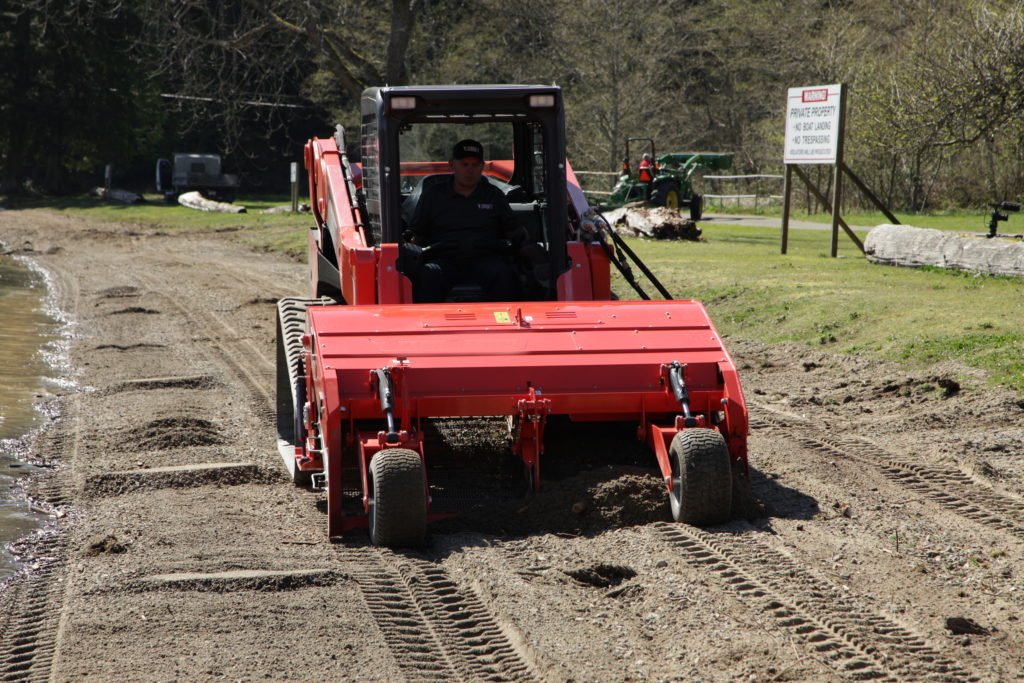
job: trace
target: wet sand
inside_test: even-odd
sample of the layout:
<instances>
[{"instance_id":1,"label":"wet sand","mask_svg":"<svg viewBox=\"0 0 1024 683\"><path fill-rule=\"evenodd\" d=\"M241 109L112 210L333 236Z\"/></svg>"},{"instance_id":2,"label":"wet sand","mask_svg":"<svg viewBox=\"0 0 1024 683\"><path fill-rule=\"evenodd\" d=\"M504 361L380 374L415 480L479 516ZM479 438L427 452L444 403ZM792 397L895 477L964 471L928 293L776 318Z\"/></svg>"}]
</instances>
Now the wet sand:
<instances>
[{"instance_id":1,"label":"wet sand","mask_svg":"<svg viewBox=\"0 0 1024 683\"><path fill-rule=\"evenodd\" d=\"M47 294L44 276L24 262L8 256L0 256L0 312L4 318L0 330L0 545L4 546L0 558L0 582L17 571L17 562L8 548L10 542L41 527L47 519L46 513L34 507L21 491L20 482L38 468L28 458L27 435L45 419L41 411L42 403L50 394L51 385L48 379L55 371L51 363L54 359L58 323L47 311Z\"/></svg>"}]
</instances>

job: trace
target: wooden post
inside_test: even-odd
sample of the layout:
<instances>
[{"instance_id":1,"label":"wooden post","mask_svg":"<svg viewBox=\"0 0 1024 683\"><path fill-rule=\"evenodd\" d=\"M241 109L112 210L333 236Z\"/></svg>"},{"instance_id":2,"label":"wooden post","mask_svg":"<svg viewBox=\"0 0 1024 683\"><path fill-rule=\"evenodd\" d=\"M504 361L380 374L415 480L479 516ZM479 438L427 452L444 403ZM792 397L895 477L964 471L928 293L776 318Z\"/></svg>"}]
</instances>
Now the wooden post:
<instances>
[{"instance_id":1,"label":"wooden post","mask_svg":"<svg viewBox=\"0 0 1024 683\"><path fill-rule=\"evenodd\" d=\"M291 195L291 209L294 214L298 211L298 166L297 162L291 162L290 167Z\"/></svg>"},{"instance_id":2,"label":"wooden post","mask_svg":"<svg viewBox=\"0 0 1024 683\"><path fill-rule=\"evenodd\" d=\"M792 176L793 165L786 164L785 169L783 195L783 206L780 254L787 254L789 222L791 206Z\"/></svg>"},{"instance_id":3,"label":"wooden post","mask_svg":"<svg viewBox=\"0 0 1024 683\"><path fill-rule=\"evenodd\" d=\"M811 180L798 166L793 166L794 172L804 183L807 189L823 207L823 208L834 217L838 215L834 211L828 198L820 192ZM862 252L864 251L863 244L841 216L839 216L837 220L839 227L841 227Z\"/></svg>"},{"instance_id":4,"label":"wooden post","mask_svg":"<svg viewBox=\"0 0 1024 683\"><path fill-rule=\"evenodd\" d=\"M846 98L847 88L845 84L840 84L839 116L838 123L836 157L833 174L832 221L831 226L832 230L831 257L837 257L838 250L839 225L842 208L842 184L846 110Z\"/></svg>"}]
</instances>

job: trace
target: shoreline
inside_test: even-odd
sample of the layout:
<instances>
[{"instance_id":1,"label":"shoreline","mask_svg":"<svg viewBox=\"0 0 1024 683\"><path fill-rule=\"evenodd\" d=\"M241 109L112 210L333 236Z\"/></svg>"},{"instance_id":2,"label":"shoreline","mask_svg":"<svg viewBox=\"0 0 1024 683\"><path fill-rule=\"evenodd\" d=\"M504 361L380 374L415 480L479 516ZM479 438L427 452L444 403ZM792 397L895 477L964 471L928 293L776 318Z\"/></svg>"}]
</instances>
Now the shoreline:
<instances>
[{"instance_id":1,"label":"shoreline","mask_svg":"<svg viewBox=\"0 0 1024 683\"><path fill-rule=\"evenodd\" d=\"M47 430L56 429L61 413L61 404L65 396L83 389L74 381L74 371L70 359L70 350L74 335L74 321L59 306L60 295L54 274L23 248L13 249L0 240L0 250L39 279L43 293L38 313L46 318L49 329L41 334L32 357L40 362L37 386L31 409L34 416L24 431L2 439L5 454L19 469L26 468L12 483L10 501L34 517L34 527L12 537L4 544L10 556L9 570L0 579L0 594L40 559L32 549L36 545L35 536L49 536L57 520L67 514L45 500L32 495L37 479L48 473L57 465L38 451L37 444Z\"/></svg>"}]
</instances>

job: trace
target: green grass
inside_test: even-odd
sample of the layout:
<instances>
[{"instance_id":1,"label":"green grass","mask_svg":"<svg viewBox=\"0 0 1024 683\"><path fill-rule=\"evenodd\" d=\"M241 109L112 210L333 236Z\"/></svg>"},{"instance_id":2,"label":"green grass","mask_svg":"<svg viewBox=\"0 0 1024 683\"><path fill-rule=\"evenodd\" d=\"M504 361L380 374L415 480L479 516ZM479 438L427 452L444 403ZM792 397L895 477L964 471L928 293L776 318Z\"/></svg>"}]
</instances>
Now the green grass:
<instances>
[{"instance_id":1,"label":"green grass","mask_svg":"<svg viewBox=\"0 0 1024 683\"><path fill-rule=\"evenodd\" d=\"M164 232L221 233L243 242L256 250L284 252L295 258L306 258L306 229L312 224L313 218L308 214L262 214L261 210L290 204L290 198L285 196L241 196L233 204L247 207L247 212L243 214L204 212L165 203L160 195L147 195L145 203L134 205L117 204L88 197L73 197L57 199L23 200L7 203L11 209L46 208L66 214L109 223L119 223L138 229L149 229Z\"/></svg>"},{"instance_id":2,"label":"green grass","mask_svg":"<svg viewBox=\"0 0 1024 683\"><path fill-rule=\"evenodd\" d=\"M631 240L630 244L676 297L702 300L721 333L768 343L791 341L837 352L863 353L920 367L949 359L986 370L994 383L1024 391L1024 279L982 276L935 268L911 269L869 264L846 237L841 238L839 259L828 258L830 233L810 230L791 230L788 256L779 255L779 231L770 229L706 224L704 243ZM619 279L615 287L622 295L631 290Z\"/></svg>"},{"instance_id":3,"label":"green grass","mask_svg":"<svg viewBox=\"0 0 1024 683\"><path fill-rule=\"evenodd\" d=\"M828 258L830 232L791 229L788 255L779 255L779 230L704 223L705 243L628 240L674 296L702 300L721 333L766 343L797 342L834 352L864 354L921 367L950 359L988 372L993 383L1024 391L1024 279L982 276L934 268L909 269L870 264L842 234L839 259ZM308 214L271 216L255 213L260 208L288 203L286 198L252 200L244 197L238 201L251 209L247 214L209 214L155 202L140 207L117 206L87 199L46 204L63 213L164 231L208 232L262 251L284 252L300 259L306 256L306 229L313 221ZM916 217L912 224L948 228L965 215ZM615 274L615 289L623 298L633 298L632 290ZM872 214L859 214L863 221L849 217L852 225L884 223Z\"/></svg>"},{"instance_id":4,"label":"green grass","mask_svg":"<svg viewBox=\"0 0 1024 683\"><path fill-rule=\"evenodd\" d=\"M952 212L921 214L894 212L900 223L917 227L964 232L987 232L990 214L985 210L974 211L960 210ZM843 219L852 227L864 227L868 228L891 222L885 215L876 211L856 211L842 214ZM722 209L710 206L706 207L706 213L715 213L781 217L782 211L780 206L775 205L758 209L726 207ZM999 223L999 233L1017 233L1024 232L1024 215L1010 214L1009 221ZM791 213L791 219L831 224L831 214L823 212L811 214L795 209Z\"/></svg>"}]
</instances>

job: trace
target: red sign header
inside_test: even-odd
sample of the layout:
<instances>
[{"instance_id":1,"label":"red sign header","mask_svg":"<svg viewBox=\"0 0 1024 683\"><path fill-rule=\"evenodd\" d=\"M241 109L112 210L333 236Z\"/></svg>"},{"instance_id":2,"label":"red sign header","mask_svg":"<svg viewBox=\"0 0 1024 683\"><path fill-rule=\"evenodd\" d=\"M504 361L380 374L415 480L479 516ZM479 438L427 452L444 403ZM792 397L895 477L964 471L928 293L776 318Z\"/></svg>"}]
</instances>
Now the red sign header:
<instances>
[{"instance_id":1,"label":"red sign header","mask_svg":"<svg viewBox=\"0 0 1024 683\"><path fill-rule=\"evenodd\" d=\"M821 89L810 89L802 91L801 101L805 103L812 102L823 102L828 100L828 88L823 88Z\"/></svg>"}]
</instances>

